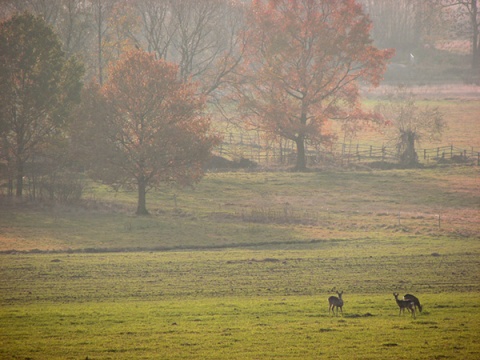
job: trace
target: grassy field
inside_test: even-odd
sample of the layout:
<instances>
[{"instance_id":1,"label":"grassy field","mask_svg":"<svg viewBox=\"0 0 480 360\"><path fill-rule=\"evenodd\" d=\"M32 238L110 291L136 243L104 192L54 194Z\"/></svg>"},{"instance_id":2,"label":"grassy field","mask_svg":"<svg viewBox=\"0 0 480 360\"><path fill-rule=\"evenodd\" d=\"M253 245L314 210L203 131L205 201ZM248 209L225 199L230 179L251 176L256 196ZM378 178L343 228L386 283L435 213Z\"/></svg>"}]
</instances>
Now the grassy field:
<instances>
[{"instance_id":1,"label":"grassy field","mask_svg":"<svg viewBox=\"0 0 480 360\"><path fill-rule=\"evenodd\" d=\"M290 248L321 247L324 240L356 240L371 239L381 242L402 239L465 239L479 236L479 206L480 200L479 167L449 166L420 170L318 172L295 174L284 172L270 172L248 173L242 172L209 174L196 188L180 190L169 187L148 195L147 205L153 215L146 217L131 216L135 210L135 192L116 193L96 188L90 190L82 207L24 205L0 206L0 251L28 251L35 249L42 251L149 250L170 250L251 247ZM438 250L432 245L431 252Z\"/></svg>"},{"instance_id":2,"label":"grassy field","mask_svg":"<svg viewBox=\"0 0 480 360\"><path fill-rule=\"evenodd\" d=\"M480 345L477 340L480 323L480 167L451 165L414 170L325 170L306 173L272 172L209 173L195 188L179 189L168 186L148 194L147 203L151 216L135 217L135 192L115 191L94 184L86 190L84 202L74 206L16 203L0 196L0 359L368 359L480 359ZM417 294L425 308L414 320L407 314L400 316L392 292ZM343 289L345 302L343 316L329 315L327 298ZM449 135L461 138L461 123Z\"/></svg>"},{"instance_id":3,"label":"grassy field","mask_svg":"<svg viewBox=\"0 0 480 360\"><path fill-rule=\"evenodd\" d=\"M476 340L480 323L478 269L478 251L447 254L440 256L423 255L411 256L397 254L366 256L347 245L344 255L334 256L336 245L332 243L321 250L247 250L147 253L11 255L3 257L0 267L2 282L0 317L2 325L0 329L0 359L202 359L297 359L301 358L382 359L389 357L403 359L477 359L480 355L480 346ZM392 291L420 293L424 308L414 321L408 314L399 316ZM340 285L345 292L344 315L336 317L328 313L327 297ZM406 242L391 246L392 250L401 247L412 253L415 244Z\"/></svg>"}]
</instances>

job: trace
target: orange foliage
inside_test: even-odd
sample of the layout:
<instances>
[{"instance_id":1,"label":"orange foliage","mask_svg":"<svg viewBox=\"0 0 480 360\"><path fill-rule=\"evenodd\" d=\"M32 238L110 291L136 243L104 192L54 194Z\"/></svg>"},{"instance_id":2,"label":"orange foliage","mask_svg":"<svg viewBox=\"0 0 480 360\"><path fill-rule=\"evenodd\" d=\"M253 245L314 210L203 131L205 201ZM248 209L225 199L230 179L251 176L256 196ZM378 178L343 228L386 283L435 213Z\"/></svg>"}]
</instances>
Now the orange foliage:
<instances>
[{"instance_id":1,"label":"orange foliage","mask_svg":"<svg viewBox=\"0 0 480 360\"><path fill-rule=\"evenodd\" d=\"M387 61L393 54L391 50L380 50L374 47L369 34L371 23L359 4L352 0L254 0L247 18L248 28L245 35L248 39L243 66L235 83L236 93L245 117L274 137L278 136L297 142L297 169L305 168L303 148L306 140L315 143L322 141L326 122L332 119L361 120L372 118L372 114L363 111L360 106L358 85L360 81L376 86L381 80Z\"/></svg>"},{"instance_id":2,"label":"orange foliage","mask_svg":"<svg viewBox=\"0 0 480 360\"><path fill-rule=\"evenodd\" d=\"M178 79L178 67L162 60L156 60L154 55L138 50L134 50L124 54L117 63L110 66L108 82L98 92L104 107L97 107L103 115L99 120L101 124L99 129L107 145L103 153L99 155L99 160L104 156L101 167L104 172L108 168L108 174L98 174L112 183L118 183L122 178L126 182L133 180L139 191L139 208L136 213L146 213L144 197L146 189L163 181L174 181L183 185L198 181L203 174L203 164L209 157L211 148L218 143L218 137L209 134L210 122L203 114L205 99L196 95L196 86L191 83L184 83Z\"/></svg>"}]
</instances>

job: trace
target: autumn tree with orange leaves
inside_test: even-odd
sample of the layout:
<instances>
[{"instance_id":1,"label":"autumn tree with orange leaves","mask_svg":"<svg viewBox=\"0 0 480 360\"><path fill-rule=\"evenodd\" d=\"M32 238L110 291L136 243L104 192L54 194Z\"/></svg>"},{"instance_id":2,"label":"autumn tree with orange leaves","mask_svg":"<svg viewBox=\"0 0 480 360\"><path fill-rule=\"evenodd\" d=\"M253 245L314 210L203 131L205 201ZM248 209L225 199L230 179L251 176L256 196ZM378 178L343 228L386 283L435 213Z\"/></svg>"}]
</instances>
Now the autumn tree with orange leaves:
<instances>
[{"instance_id":1,"label":"autumn tree with orange leaves","mask_svg":"<svg viewBox=\"0 0 480 360\"><path fill-rule=\"evenodd\" d=\"M83 136L84 144L88 143L92 146L90 166L94 177L114 186L126 185L136 186L138 190L138 204L136 213L140 215L148 214L146 206L146 195L148 190L162 182L173 182L183 184L190 184L200 179L203 174L203 164L208 159L211 150L218 142L218 137L209 133L210 125L209 119L203 115L204 99L196 95L196 88L194 84L180 81L177 66L155 58L153 54L137 50L124 54L119 61L110 67L108 80L103 86L93 85L84 94L84 108L80 116L86 124Z\"/></svg>"},{"instance_id":2,"label":"autumn tree with orange leaves","mask_svg":"<svg viewBox=\"0 0 480 360\"><path fill-rule=\"evenodd\" d=\"M371 23L359 4L352 0L254 0L247 15L247 42L243 67L233 82L236 96L244 117L271 137L288 139L296 144L297 155L296 170L301 171L306 170L305 144L321 141L323 135L322 128L330 120L341 119L350 121L371 119L374 115L362 110L360 104L359 83L378 85L385 70L387 60L394 54L392 50L380 50L373 46L370 35Z\"/></svg>"}]
</instances>

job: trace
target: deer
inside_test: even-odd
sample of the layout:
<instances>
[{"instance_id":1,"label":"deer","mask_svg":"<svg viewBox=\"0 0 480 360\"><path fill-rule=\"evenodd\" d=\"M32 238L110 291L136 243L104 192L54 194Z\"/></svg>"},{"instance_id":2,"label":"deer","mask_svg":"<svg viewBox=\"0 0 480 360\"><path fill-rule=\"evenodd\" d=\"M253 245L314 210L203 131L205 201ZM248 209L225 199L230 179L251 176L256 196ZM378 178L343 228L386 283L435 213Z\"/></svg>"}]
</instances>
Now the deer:
<instances>
[{"instance_id":1,"label":"deer","mask_svg":"<svg viewBox=\"0 0 480 360\"><path fill-rule=\"evenodd\" d=\"M413 302L416 309L417 307L419 311L422 312L422 307L418 298L411 294L405 294L404 296L404 300Z\"/></svg>"},{"instance_id":2,"label":"deer","mask_svg":"<svg viewBox=\"0 0 480 360\"><path fill-rule=\"evenodd\" d=\"M398 297L398 293L393 293L393 294L395 298L396 302L400 309L399 316L403 313L402 312L404 313L405 308L410 312L412 313L412 316L415 320L415 305L413 301L407 300L399 300Z\"/></svg>"},{"instance_id":3,"label":"deer","mask_svg":"<svg viewBox=\"0 0 480 360\"><path fill-rule=\"evenodd\" d=\"M342 292L338 292L337 290L338 297L334 296L330 296L328 299L329 305L329 315L331 309L333 314L335 313L334 310L335 306L337 309L337 316L339 307L342 314L343 316L343 305L344 303L342 298L343 290Z\"/></svg>"}]
</instances>

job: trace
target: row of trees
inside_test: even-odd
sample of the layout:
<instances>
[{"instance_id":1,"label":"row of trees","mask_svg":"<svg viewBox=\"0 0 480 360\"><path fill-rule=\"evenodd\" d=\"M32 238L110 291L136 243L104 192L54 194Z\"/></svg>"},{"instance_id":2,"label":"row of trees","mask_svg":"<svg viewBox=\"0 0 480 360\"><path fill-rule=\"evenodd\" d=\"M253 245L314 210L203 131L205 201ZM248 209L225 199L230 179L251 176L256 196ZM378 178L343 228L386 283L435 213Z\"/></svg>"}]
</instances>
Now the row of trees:
<instances>
[{"instance_id":1,"label":"row of trees","mask_svg":"<svg viewBox=\"0 0 480 360\"><path fill-rule=\"evenodd\" d=\"M47 188L51 197L61 179L71 182L68 174L86 170L90 176L114 186L135 186L138 191L138 214L146 214L146 192L162 182L193 183L201 178L205 161L219 139L212 130L206 106L227 106L244 125L261 129L272 139L284 138L295 142L297 149L296 170L305 170L305 143L320 144L331 136L326 129L329 121L338 120L353 128L366 121L386 121L377 114L363 110L360 104L359 85L377 86L394 51L377 49L370 35L372 25L361 4L353 0L255 0L251 2L168 0L14 1L4 1L4 10L33 9L42 17L21 13L3 21L0 26L0 136L0 165L11 192L21 197L23 193L23 179L27 175L36 189Z\"/></svg>"},{"instance_id":2,"label":"row of trees","mask_svg":"<svg viewBox=\"0 0 480 360\"><path fill-rule=\"evenodd\" d=\"M400 54L407 54L426 47L434 48L437 40L454 40L458 39L469 40L471 44L471 69L474 75L480 71L480 15L478 7L478 0L399 0L395 1L387 0L359 0L364 6L374 25L372 32L372 36L375 40L376 45L382 48L394 47Z\"/></svg>"},{"instance_id":3,"label":"row of trees","mask_svg":"<svg viewBox=\"0 0 480 360\"><path fill-rule=\"evenodd\" d=\"M202 89L207 92L214 91L233 64L224 62L223 67L219 67L220 58L226 59L226 55L232 55L239 39L236 35L245 25L243 13L252 0L238 0L234 1L216 0L53 0L46 1L30 0L0 0L0 16L6 17L15 12L28 11L41 16L51 25L60 36L68 57L73 54L80 55L87 70L87 76L97 76L102 82L106 65L119 56L125 48L134 44L147 51L155 52L159 58L178 63L182 76L202 77ZM478 9L478 0L358 0L373 22L372 37L379 48L395 48L399 54L411 53L420 48L435 46L435 42L440 39L469 39L472 45L472 67L479 68L480 16Z\"/></svg>"},{"instance_id":4,"label":"row of trees","mask_svg":"<svg viewBox=\"0 0 480 360\"><path fill-rule=\"evenodd\" d=\"M243 17L244 6L240 3L221 0L52 0L45 1L31 0L2 0L4 16L25 11L41 16L53 28L60 38L67 57L74 55L80 59L85 66L87 80L96 77L100 85L105 81L107 64L119 59L121 54L133 46L155 54L157 58L178 64L180 76L184 80L190 78L197 80L201 79L201 85L198 90L203 93L212 95L235 65L235 60L240 58L233 53L239 51L238 42L242 40L237 35L244 24Z\"/></svg>"},{"instance_id":5,"label":"row of trees","mask_svg":"<svg viewBox=\"0 0 480 360\"><path fill-rule=\"evenodd\" d=\"M17 15L0 24L0 119L1 155L10 193L15 181L16 197L22 197L24 189L24 177L28 174L31 179L43 177L50 181L37 183L47 187L53 196L56 175L85 168L93 178L101 180L111 185L135 185L138 190L137 214L147 214L146 195L148 189L162 182L193 183L203 175L203 165L218 140L217 136L209 134L210 122L203 112L206 99L198 93L195 85L179 76L178 65L155 59L155 55L141 50L133 50L123 53L118 60L110 65L107 80L102 84L94 81L82 91L83 69L73 57L67 58L62 50L60 40L42 18L26 13Z\"/></svg>"}]
</instances>

